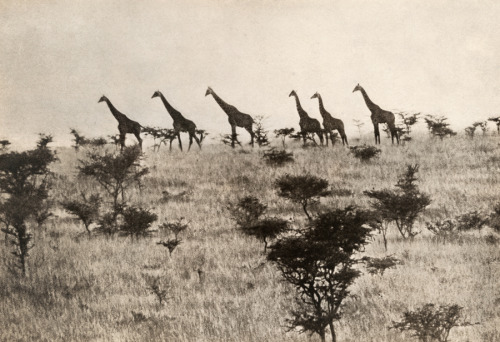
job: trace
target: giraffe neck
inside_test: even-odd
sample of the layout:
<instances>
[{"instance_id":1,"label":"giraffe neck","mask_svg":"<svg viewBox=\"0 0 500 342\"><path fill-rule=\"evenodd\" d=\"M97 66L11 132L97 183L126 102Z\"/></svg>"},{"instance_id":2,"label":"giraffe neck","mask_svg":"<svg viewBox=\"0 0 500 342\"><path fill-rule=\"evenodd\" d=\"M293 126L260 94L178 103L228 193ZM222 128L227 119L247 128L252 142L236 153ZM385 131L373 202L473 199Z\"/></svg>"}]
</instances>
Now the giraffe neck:
<instances>
[{"instance_id":1,"label":"giraffe neck","mask_svg":"<svg viewBox=\"0 0 500 342\"><path fill-rule=\"evenodd\" d=\"M327 116L328 113L327 112L324 107L323 102L321 95L318 94L319 107L320 113L322 116L323 117Z\"/></svg>"},{"instance_id":2,"label":"giraffe neck","mask_svg":"<svg viewBox=\"0 0 500 342\"><path fill-rule=\"evenodd\" d=\"M162 93L160 93L160 96L162 101L168 112L174 121L181 119L183 119L183 117L181 113L171 106Z\"/></svg>"},{"instance_id":3,"label":"giraffe neck","mask_svg":"<svg viewBox=\"0 0 500 342\"><path fill-rule=\"evenodd\" d=\"M366 92L362 87L360 90L362 94L366 104L370 111L372 111L376 110L378 106L372 102L370 98L368 96Z\"/></svg>"},{"instance_id":4,"label":"giraffe neck","mask_svg":"<svg viewBox=\"0 0 500 342\"><path fill-rule=\"evenodd\" d=\"M212 90L211 93L214 98L218 104L224 111L227 115L230 115L234 107L228 104L223 100Z\"/></svg>"},{"instance_id":5,"label":"giraffe neck","mask_svg":"<svg viewBox=\"0 0 500 342\"><path fill-rule=\"evenodd\" d=\"M124 119L123 118L125 115L118 111L113 105L109 99L107 99L105 100L113 116L120 122Z\"/></svg>"},{"instance_id":6,"label":"giraffe neck","mask_svg":"<svg viewBox=\"0 0 500 342\"><path fill-rule=\"evenodd\" d=\"M300 117L301 118L308 118L308 116L304 109L302 107L300 103L300 101L297 94L293 94L294 98L295 96L297 110Z\"/></svg>"}]
</instances>

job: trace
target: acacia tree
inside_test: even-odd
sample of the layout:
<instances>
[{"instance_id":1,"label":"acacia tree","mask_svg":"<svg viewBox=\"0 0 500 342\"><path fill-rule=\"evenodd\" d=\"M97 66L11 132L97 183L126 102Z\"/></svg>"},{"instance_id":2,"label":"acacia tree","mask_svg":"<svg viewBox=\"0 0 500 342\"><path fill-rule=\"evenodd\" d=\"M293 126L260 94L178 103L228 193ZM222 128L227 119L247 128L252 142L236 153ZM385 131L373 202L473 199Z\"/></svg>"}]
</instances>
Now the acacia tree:
<instances>
[{"instance_id":1,"label":"acacia tree","mask_svg":"<svg viewBox=\"0 0 500 342\"><path fill-rule=\"evenodd\" d=\"M307 209L307 206L318 201L320 197L328 196L331 193L328 189L329 184L327 180L311 175L294 176L286 174L275 180L275 185L278 189L278 195L301 205L308 219L311 220L312 218Z\"/></svg>"},{"instance_id":2,"label":"acacia tree","mask_svg":"<svg viewBox=\"0 0 500 342\"><path fill-rule=\"evenodd\" d=\"M112 208L111 212L103 217L102 222L105 226L110 226L112 231L118 230L117 219L118 215L123 212L126 203L125 190L135 184L141 185L141 178L148 173L148 168L140 166L140 160L143 154L137 146L125 147L122 153L116 154L106 153L101 155L94 151L89 153L87 160L80 160L80 164L79 169L80 175L91 177L96 180L112 199Z\"/></svg>"},{"instance_id":3,"label":"acacia tree","mask_svg":"<svg viewBox=\"0 0 500 342\"><path fill-rule=\"evenodd\" d=\"M449 137L456 135L456 132L449 128L449 124L446 117L442 116L427 115L424 119L427 125L428 130L432 135L440 138L441 140L448 135Z\"/></svg>"},{"instance_id":4,"label":"acacia tree","mask_svg":"<svg viewBox=\"0 0 500 342\"><path fill-rule=\"evenodd\" d=\"M0 155L0 190L4 195L0 203L0 221L3 225L2 230L10 240L15 249L12 253L17 259L16 268L20 269L22 276L26 275L26 261L30 249L34 246L31 242L33 236L29 229L29 218L36 218L37 214L48 209L46 205L51 184L49 165L57 159L55 153L47 146L52 140L51 136L41 135L35 149L22 152L12 152Z\"/></svg>"},{"instance_id":5,"label":"acacia tree","mask_svg":"<svg viewBox=\"0 0 500 342\"><path fill-rule=\"evenodd\" d=\"M287 136L289 136L295 132L295 129L293 128L284 128L280 129L274 130L275 135L277 138L280 137L282 142L283 148L285 148L286 147L285 140Z\"/></svg>"},{"instance_id":6,"label":"acacia tree","mask_svg":"<svg viewBox=\"0 0 500 342\"><path fill-rule=\"evenodd\" d=\"M419 214L431 203L430 197L426 194L420 192L416 183L417 179L416 174L419 168L418 164L413 165L407 165L407 169L405 173L401 175L396 185L397 189L393 190L389 189L364 191L364 194L375 200L371 204L380 217L385 223L394 222L398 230L403 238L412 238L417 234L414 230L414 223ZM384 243L386 243L384 232Z\"/></svg>"},{"instance_id":7,"label":"acacia tree","mask_svg":"<svg viewBox=\"0 0 500 342\"><path fill-rule=\"evenodd\" d=\"M283 237L271 246L268 255L268 259L276 264L284 279L296 288L298 309L292 311L293 318L289 321L291 328L301 327L302 332L315 333L319 335L322 341L325 341L326 330L329 326L333 342L337 341L334 322L340 320L342 316L341 310L344 300L350 296L349 288L360 274L359 270L354 267L359 261L353 256L368 243L371 229L368 225L371 219L371 214L351 206L344 209L337 209L321 214L304 229L300 230L298 235Z\"/></svg>"}]
</instances>

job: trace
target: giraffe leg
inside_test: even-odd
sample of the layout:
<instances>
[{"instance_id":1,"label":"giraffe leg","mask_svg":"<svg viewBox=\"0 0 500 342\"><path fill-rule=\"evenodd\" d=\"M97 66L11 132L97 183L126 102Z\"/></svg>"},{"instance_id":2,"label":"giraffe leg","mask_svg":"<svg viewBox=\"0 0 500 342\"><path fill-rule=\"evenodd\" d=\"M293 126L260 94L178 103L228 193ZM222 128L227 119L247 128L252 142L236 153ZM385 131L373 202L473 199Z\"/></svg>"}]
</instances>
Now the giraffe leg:
<instances>
[{"instance_id":1,"label":"giraffe leg","mask_svg":"<svg viewBox=\"0 0 500 342\"><path fill-rule=\"evenodd\" d=\"M332 145L333 148L335 143L333 131L330 131L330 138Z\"/></svg>"},{"instance_id":2,"label":"giraffe leg","mask_svg":"<svg viewBox=\"0 0 500 342\"><path fill-rule=\"evenodd\" d=\"M375 140L375 144L380 144L380 136L379 127L378 123L374 123L374 130Z\"/></svg>"},{"instance_id":3,"label":"giraffe leg","mask_svg":"<svg viewBox=\"0 0 500 342\"><path fill-rule=\"evenodd\" d=\"M231 126L232 131L231 140L231 147L233 148L235 147L236 133L236 126L234 125Z\"/></svg>"},{"instance_id":4,"label":"giraffe leg","mask_svg":"<svg viewBox=\"0 0 500 342\"><path fill-rule=\"evenodd\" d=\"M198 145L201 151L201 142L199 138L197 137L195 132L192 132L194 133L190 134L191 137L190 144L192 143L192 139L194 138Z\"/></svg>"},{"instance_id":5,"label":"giraffe leg","mask_svg":"<svg viewBox=\"0 0 500 342\"><path fill-rule=\"evenodd\" d=\"M124 146L125 148L125 134L120 133L119 142L120 142L121 150L120 150L122 153Z\"/></svg>"},{"instance_id":6,"label":"giraffe leg","mask_svg":"<svg viewBox=\"0 0 500 342\"><path fill-rule=\"evenodd\" d=\"M306 137L307 133L302 130L303 144L304 147L306 144Z\"/></svg>"},{"instance_id":7,"label":"giraffe leg","mask_svg":"<svg viewBox=\"0 0 500 342\"><path fill-rule=\"evenodd\" d=\"M323 133L320 131L317 132L317 133L319 137L321 146L325 145L324 144Z\"/></svg>"},{"instance_id":8,"label":"giraffe leg","mask_svg":"<svg viewBox=\"0 0 500 342\"><path fill-rule=\"evenodd\" d=\"M325 134L326 146L327 147L329 146L329 142L328 141L330 136L331 139L331 131L329 131L325 130ZM333 143L332 146L333 148Z\"/></svg>"},{"instance_id":9,"label":"giraffe leg","mask_svg":"<svg viewBox=\"0 0 500 342\"><path fill-rule=\"evenodd\" d=\"M181 139L180 134L180 132L177 132L177 136L179 144L180 150L183 151Z\"/></svg>"},{"instance_id":10,"label":"giraffe leg","mask_svg":"<svg viewBox=\"0 0 500 342\"><path fill-rule=\"evenodd\" d=\"M143 140L141 138L139 133L134 133L134 134L136 137L139 143L139 146L142 152L142 144Z\"/></svg>"},{"instance_id":11,"label":"giraffe leg","mask_svg":"<svg viewBox=\"0 0 500 342\"><path fill-rule=\"evenodd\" d=\"M254 146L254 133L251 127L245 127L245 128L250 135L251 137L251 144L253 148Z\"/></svg>"}]
</instances>

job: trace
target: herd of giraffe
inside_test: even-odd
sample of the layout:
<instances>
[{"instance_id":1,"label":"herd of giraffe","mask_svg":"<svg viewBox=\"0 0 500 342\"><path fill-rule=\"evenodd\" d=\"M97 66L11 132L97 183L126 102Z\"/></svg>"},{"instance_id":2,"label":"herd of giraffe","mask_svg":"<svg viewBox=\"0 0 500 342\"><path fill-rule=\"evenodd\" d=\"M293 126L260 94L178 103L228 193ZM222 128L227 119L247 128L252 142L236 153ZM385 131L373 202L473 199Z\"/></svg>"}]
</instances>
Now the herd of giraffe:
<instances>
[{"instance_id":1,"label":"herd of giraffe","mask_svg":"<svg viewBox=\"0 0 500 342\"><path fill-rule=\"evenodd\" d=\"M299 123L304 144L306 143L306 136L309 134L317 134L323 146L324 136L328 147L328 137L334 145L334 136L333 131L337 130L342 140L343 145L348 145L348 141L345 132L342 120L335 118L324 108L323 101L320 94L316 92L310 99L317 98L319 103L319 110L323 120L323 130L319 121L310 117L302 107L297 93L293 90L288 97L295 97L297 110L300 118ZM212 88L208 87L205 96L212 95L215 100L221 108L227 114L232 133L231 138L231 146L234 148L236 137L236 127L244 128L250 134L252 148L254 145L255 134L252 127L254 122L253 118L248 114L242 113L235 107L227 103L223 100L214 92ZM392 144L395 137L398 143L399 138L395 124L395 117L393 113L382 109L370 100L365 90L358 84L353 91L360 91L371 114L371 119L374 126L375 144L380 144L380 140L379 123L386 123L391 133ZM184 117L181 113L171 106L164 96L160 91L156 91L151 98L160 97L163 103L173 120L174 132L178 139L180 148L182 151L182 144L180 136L180 132L187 132L189 135L189 145L188 150L190 149L194 139L201 150L200 139L195 135L196 128L196 124L192 121ZM140 147L142 150L142 140L140 136L142 126L137 122L130 119L124 114L117 110L106 96L102 96L98 102L106 102L112 114L118 122L119 138L120 144L122 151L125 145L125 138L126 134L133 134L137 139Z\"/></svg>"}]
</instances>

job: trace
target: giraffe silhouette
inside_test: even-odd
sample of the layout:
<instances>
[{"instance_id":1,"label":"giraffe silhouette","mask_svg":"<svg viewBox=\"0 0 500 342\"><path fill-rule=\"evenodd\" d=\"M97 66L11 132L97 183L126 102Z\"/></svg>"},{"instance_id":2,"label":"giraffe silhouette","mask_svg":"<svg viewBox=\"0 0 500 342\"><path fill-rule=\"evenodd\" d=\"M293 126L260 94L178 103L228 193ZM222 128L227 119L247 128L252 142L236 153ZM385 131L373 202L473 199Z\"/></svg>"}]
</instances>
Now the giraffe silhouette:
<instances>
[{"instance_id":1,"label":"giraffe silhouette","mask_svg":"<svg viewBox=\"0 0 500 342\"><path fill-rule=\"evenodd\" d=\"M394 144L394 138L396 138L398 144L400 142L396 126L395 125L395 117L393 113L382 109L371 101L366 92L358 83L352 92L360 91L362 94L366 104L371 113L371 119L374 126L375 144L380 144L380 140L379 123L386 123L390 131L392 143Z\"/></svg>"},{"instance_id":2,"label":"giraffe silhouette","mask_svg":"<svg viewBox=\"0 0 500 342\"><path fill-rule=\"evenodd\" d=\"M324 107L322 97L317 91L310 99L317 98L319 102L319 107L320 113L323 118L323 126L325 131L326 137L326 144L328 147L328 133L330 137L333 147L334 141L332 130L337 130L341 137L343 145L348 145L348 143L344 128L344 125L342 120L332 117L330 113L326 111Z\"/></svg>"},{"instance_id":3,"label":"giraffe silhouette","mask_svg":"<svg viewBox=\"0 0 500 342\"><path fill-rule=\"evenodd\" d=\"M317 119L310 118L305 110L301 107L300 101L296 92L293 89L289 96L289 97L293 96L295 97L297 110L300 118L299 125L301 129L301 133L303 138L303 144L305 145L306 141L306 137L307 133L316 133L319 137L322 146L323 144L323 134L320 123Z\"/></svg>"},{"instance_id":4,"label":"giraffe silhouette","mask_svg":"<svg viewBox=\"0 0 500 342\"><path fill-rule=\"evenodd\" d=\"M134 134L138 141L142 151L142 140L140 136L141 128L142 127L139 123L128 118L127 116L116 109L111 102L107 97L103 95L98 102L98 103L102 102L106 102L112 114L118 122L118 128L120 136L119 141L121 148L122 152L125 145L125 138L126 134Z\"/></svg>"},{"instance_id":5,"label":"giraffe silhouette","mask_svg":"<svg viewBox=\"0 0 500 342\"><path fill-rule=\"evenodd\" d=\"M231 125L232 133L231 145L234 149L236 137L236 127L241 127L248 131L251 136L251 142L252 148L254 145L254 137L255 135L253 131L252 126L254 122L253 118L248 114L242 113L235 107L229 104L224 101L215 93L211 87L208 87L205 96L212 95L215 100L226 114L227 114L229 123Z\"/></svg>"},{"instance_id":6,"label":"giraffe silhouette","mask_svg":"<svg viewBox=\"0 0 500 342\"><path fill-rule=\"evenodd\" d=\"M196 126L194 122L185 118L182 114L171 106L162 93L158 90L153 94L152 98L160 97L163 103L173 120L173 125L175 134L177 137L179 142L179 146L182 152L182 144L180 136L180 132L189 132L189 143L188 152L190 149L194 138L198 145L201 150L200 141L196 135Z\"/></svg>"}]
</instances>

